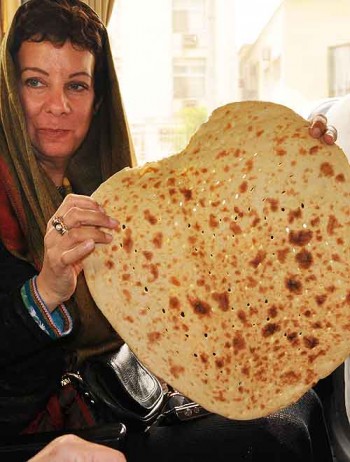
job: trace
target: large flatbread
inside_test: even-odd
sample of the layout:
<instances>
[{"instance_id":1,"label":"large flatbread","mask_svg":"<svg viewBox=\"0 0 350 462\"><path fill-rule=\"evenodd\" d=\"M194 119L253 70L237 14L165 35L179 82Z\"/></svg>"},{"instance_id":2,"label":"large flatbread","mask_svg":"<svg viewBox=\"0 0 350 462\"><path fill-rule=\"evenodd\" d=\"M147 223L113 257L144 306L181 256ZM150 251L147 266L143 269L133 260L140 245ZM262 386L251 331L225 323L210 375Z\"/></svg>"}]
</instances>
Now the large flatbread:
<instances>
[{"instance_id":1,"label":"large flatbread","mask_svg":"<svg viewBox=\"0 0 350 462\"><path fill-rule=\"evenodd\" d=\"M121 224L110 245L99 245L83 265L88 285L99 308L140 359L154 373L209 410L233 419L250 419L267 415L294 402L319 380L335 369L350 354L350 255L349 244L350 222L350 171L348 162L341 149L310 137L308 133L309 123L286 107L265 102L245 102L230 104L215 110L209 121L198 130L185 150L179 154L139 168L122 170L104 183L92 196Z\"/></svg>"}]
</instances>

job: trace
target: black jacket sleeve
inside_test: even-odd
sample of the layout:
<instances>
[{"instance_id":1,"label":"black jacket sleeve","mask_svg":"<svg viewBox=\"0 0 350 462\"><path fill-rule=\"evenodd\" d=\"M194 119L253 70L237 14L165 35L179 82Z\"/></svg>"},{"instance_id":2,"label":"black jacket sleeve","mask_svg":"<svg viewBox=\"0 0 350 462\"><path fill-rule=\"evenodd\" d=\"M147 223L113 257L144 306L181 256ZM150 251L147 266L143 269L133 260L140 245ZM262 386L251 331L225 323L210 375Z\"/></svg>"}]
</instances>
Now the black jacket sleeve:
<instances>
[{"instance_id":1,"label":"black jacket sleeve","mask_svg":"<svg viewBox=\"0 0 350 462\"><path fill-rule=\"evenodd\" d=\"M59 386L61 376L64 370L64 353L59 341L53 340L44 332L40 328L29 313L22 300L20 290L24 282L36 274L35 269L28 263L10 254L0 242L0 432L11 433L19 431L42 409L48 398Z\"/></svg>"}]
</instances>

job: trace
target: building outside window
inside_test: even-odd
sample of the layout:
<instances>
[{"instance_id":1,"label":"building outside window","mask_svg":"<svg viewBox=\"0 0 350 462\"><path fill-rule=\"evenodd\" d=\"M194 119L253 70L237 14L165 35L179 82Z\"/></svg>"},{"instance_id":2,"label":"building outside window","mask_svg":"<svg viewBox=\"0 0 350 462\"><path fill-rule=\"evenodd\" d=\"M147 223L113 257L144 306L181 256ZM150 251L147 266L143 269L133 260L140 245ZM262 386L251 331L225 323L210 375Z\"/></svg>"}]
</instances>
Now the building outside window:
<instances>
[{"instance_id":1,"label":"building outside window","mask_svg":"<svg viewBox=\"0 0 350 462\"><path fill-rule=\"evenodd\" d=\"M287 105L306 118L321 100L350 93L350 0L322 0L322 9L318 0L117 0L108 28L126 112L134 139L139 163L156 160L178 152L186 145L188 138L216 107L233 101L250 100L265 100Z\"/></svg>"},{"instance_id":2,"label":"building outside window","mask_svg":"<svg viewBox=\"0 0 350 462\"><path fill-rule=\"evenodd\" d=\"M183 34L190 33L194 34L201 31L205 22L205 0L173 0L172 5L172 16L173 20L172 23L172 27L173 33L181 33Z\"/></svg>"},{"instance_id":3,"label":"building outside window","mask_svg":"<svg viewBox=\"0 0 350 462\"><path fill-rule=\"evenodd\" d=\"M205 95L206 87L205 83L206 75L206 67L204 58L175 58L173 65L173 97L176 99L202 99Z\"/></svg>"},{"instance_id":4,"label":"building outside window","mask_svg":"<svg viewBox=\"0 0 350 462\"><path fill-rule=\"evenodd\" d=\"M350 43L342 45L329 48L329 79L330 85L329 92L329 96L342 96L350 93Z\"/></svg>"}]
</instances>

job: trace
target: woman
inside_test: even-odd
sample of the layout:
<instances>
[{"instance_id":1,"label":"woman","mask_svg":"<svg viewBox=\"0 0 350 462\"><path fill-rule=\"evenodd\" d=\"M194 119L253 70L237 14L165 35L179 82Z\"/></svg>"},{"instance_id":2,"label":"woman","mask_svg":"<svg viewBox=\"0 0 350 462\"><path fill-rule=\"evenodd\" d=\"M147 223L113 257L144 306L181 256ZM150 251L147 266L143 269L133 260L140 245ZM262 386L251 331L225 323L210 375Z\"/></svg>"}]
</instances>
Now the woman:
<instances>
[{"instance_id":1,"label":"woman","mask_svg":"<svg viewBox=\"0 0 350 462\"><path fill-rule=\"evenodd\" d=\"M18 10L8 35L2 42L0 78L0 92L1 96L0 167L1 218L0 222L1 258L0 300L1 304L0 341L1 354L0 391L0 429L4 433L34 432L95 424L74 390L60 389L60 377L69 368L73 368L88 356L117 348L121 340L96 308L90 296L81 273L81 260L92 251L96 243L110 243L111 237L107 230L117 225L89 196L102 182L115 172L134 163L105 28L91 9L78 0L30 0ZM173 427L158 429L147 438L137 434L131 434L126 452L128 460L188 460L218 459L218 446L224 458L234 455L245 457L257 450L251 442L256 430L261 454L282 446L278 440L293 437L287 410L287 419L280 415L267 421L261 420L252 427L242 424L236 425L215 415ZM283 447L284 461L293 460L294 450Z\"/></svg>"},{"instance_id":2,"label":"woman","mask_svg":"<svg viewBox=\"0 0 350 462\"><path fill-rule=\"evenodd\" d=\"M116 348L121 341L93 303L81 274L81 259L92 251L95 243L108 243L112 237L100 228L113 228L115 224L89 196L102 181L123 167L133 165L127 129L105 28L95 13L85 3L77 1L31 0L18 10L11 29L2 44L1 89L1 222L0 227L1 249L1 317L0 428L3 433L22 432L45 406L49 398L59 391L61 373L89 355ZM52 420L40 416L30 431L61 427L60 416L56 414ZM69 233L52 225L54 215L64 221Z\"/></svg>"}]
</instances>

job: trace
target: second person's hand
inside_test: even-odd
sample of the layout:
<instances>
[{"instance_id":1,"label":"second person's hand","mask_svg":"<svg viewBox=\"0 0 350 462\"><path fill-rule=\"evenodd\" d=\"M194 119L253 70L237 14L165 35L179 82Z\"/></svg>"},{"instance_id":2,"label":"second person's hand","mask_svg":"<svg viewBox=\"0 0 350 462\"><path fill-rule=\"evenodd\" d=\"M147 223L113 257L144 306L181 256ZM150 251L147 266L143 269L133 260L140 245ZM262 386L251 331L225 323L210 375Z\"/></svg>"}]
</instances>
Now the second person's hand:
<instances>
[{"instance_id":1,"label":"second person's hand","mask_svg":"<svg viewBox=\"0 0 350 462\"><path fill-rule=\"evenodd\" d=\"M337 138L337 131L335 127L331 125L327 124L327 117L322 114L318 114L311 119L310 123L309 132L312 137L317 138L322 138L326 144L332 145L336 142Z\"/></svg>"},{"instance_id":2,"label":"second person's hand","mask_svg":"<svg viewBox=\"0 0 350 462\"><path fill-rule=\"evenodd\" d=\"M78 437L77 436L68 434L57 438L50 443L28 462L127 462L124 456L121 452L102 445L89 442Z\"/></svg>"}]
</instances>

